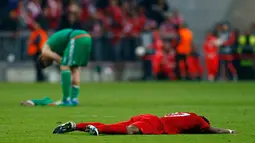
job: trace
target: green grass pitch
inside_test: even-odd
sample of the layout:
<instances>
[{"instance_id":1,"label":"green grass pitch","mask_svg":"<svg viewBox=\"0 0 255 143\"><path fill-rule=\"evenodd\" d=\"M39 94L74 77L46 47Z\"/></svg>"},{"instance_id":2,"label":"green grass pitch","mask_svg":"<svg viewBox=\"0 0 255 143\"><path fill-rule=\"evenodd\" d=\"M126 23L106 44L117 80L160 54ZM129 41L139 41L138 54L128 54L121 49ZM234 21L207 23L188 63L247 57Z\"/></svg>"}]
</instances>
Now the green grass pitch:
<instances>
[{"instance_id":1,"label":"green grass pitch","mask_svg":"<svg viewBox=\"0 0 255 143\"><path fill-rule=\"evenodd\" d=\"M22 107L18 104L21 100L48 96L56 100L61 98L61 89L59 84L16 84L0 83L0 142L7 143L46 143L50 142L57 143L115 143L164 143L168 142L175 143L196 143L200 142L209 143L251 143L255 142L255 83L246 83L184 83L180 82L164 83L103 83L83 84L81 87L80 106L76 107ZM144 113L150 113L158 115L163 115L167 113L178 111L193 111L204 116L208 117L214 126L235 129L240 133L235 135L163 135L153 136L155 135L145 136L138 135L132 136L114 135L102 136L91 136L82 132L75 132L63 135L53 135L52 131L60 122L73 121L79 122L82 121L98 121L108 123L129 119L133 115Z\"/></svg>"}]
</instances>

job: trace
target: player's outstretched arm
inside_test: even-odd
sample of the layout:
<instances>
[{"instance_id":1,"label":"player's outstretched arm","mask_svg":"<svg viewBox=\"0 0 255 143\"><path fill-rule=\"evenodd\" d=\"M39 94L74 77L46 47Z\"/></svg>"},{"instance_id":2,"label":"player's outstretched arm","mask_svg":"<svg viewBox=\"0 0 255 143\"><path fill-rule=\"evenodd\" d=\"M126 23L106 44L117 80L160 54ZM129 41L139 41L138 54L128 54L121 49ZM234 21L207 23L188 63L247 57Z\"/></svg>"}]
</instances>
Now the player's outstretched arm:
<instances>
[{"instance_id":1,"label":"player's outstretched arm","mask_svg":"<svg viewBox=\"0 0 255 143\"><path fill-rule=\"evenodd\" d=\"M234 134L237 132L235 130L227 129L219 128L211 127L209 128L208 128L207 132L213 134Z\"/></svg>"}]
</instances>

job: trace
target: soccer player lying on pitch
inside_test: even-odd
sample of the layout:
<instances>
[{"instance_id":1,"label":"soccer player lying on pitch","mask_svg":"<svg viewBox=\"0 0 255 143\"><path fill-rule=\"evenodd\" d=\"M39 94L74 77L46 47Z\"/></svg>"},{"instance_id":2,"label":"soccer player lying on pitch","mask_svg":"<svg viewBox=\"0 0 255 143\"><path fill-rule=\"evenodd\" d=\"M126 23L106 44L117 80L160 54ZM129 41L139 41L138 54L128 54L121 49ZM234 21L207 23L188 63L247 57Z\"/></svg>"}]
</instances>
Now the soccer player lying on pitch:
<instances>
[{"instance_id":1,"label":"soccer player lying on pitch","mask_svg":"<svg viewBox=\"0 0 255 143\"><path fill-rule=\"evenodd\" d=\"M48 39L46 43L42 48L41 55L37 63L43 68L49 67L54 61L60 65L61 72L62 92L63 96L61 102L55 102L52 104L52 100L48 98L45 98L41 100L30 100L20 103L26 105L48 105L48 104L53 105L70 106L78 104L78 99L80 83L80 67L87 66L89 58L91 51L92 41L90 36L87 32L83 30L69 29L64 29L55 33Z\"/></svg>"},{"instance_id":2,"label":"soccer player lying on pitch","mask_svg":"<svg viewBox=\"0 0 255 143\"><path fill-rule=\"evenodd\" d=\"M64 124L57 126L52 133L56 134L60 134L75 131L82 131L87 132L92 135L107 134L126 134L130 135L137 134L232 134L237 133L233 130L228 129L216 128L211 126L209 120L204 117L191 112L176 112L178 113L173 113L160 117L154 115L148 114L133 116L130 120L117 123L113 124L105 124L97 122L84 122L76 124L73 122L68 122Z\"/></svg>"}]
</instances>

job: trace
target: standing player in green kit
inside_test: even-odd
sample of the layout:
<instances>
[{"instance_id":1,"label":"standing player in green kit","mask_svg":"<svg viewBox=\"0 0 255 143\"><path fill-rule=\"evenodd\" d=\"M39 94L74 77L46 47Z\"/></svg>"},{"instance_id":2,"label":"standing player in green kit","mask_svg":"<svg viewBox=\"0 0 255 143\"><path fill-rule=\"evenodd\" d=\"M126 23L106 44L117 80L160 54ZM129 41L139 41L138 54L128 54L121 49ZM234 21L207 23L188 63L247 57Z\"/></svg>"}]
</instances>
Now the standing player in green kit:
<instances>
[{"instance_id":1,"label":"standing player in green kit","mask_svg":"<svg viewBox=\"0 0 255 143\"><path fill-rule=\"evenodd\" d=\"M57 102L53 102L51 99L47 98L40 100L29 100L21 103L24 105L32 104L33 105L42 105L65 106L74 106L78 104L78 99L80 87L80 67L87 66L91 52L92 40L90 36L87 31L82 30L68 29L64 29L57 32L51 36L43 47L41 53L38 63L43 69L51 65L52 65L53 61L57 62L60 66L61 71L62 91L63 96L61 101Z\"/></svg>"}]
</instances>

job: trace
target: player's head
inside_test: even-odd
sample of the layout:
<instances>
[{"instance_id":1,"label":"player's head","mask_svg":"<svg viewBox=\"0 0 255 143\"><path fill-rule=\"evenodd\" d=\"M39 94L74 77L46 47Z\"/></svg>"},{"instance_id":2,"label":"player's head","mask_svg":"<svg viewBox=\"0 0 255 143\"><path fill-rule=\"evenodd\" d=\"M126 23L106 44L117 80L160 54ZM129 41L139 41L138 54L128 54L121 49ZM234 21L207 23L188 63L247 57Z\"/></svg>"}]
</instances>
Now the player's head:
<instances>
[{"instance_id":1,"label":"player's head","mask_svg":"<svg viewBox=\"0 0 255 143\"><path fill-rule=\"evenodd\" d=\"M210 124L210 121L204 116L200 116L203 120L209 124Z\"/></svg>"}]
</instances>

